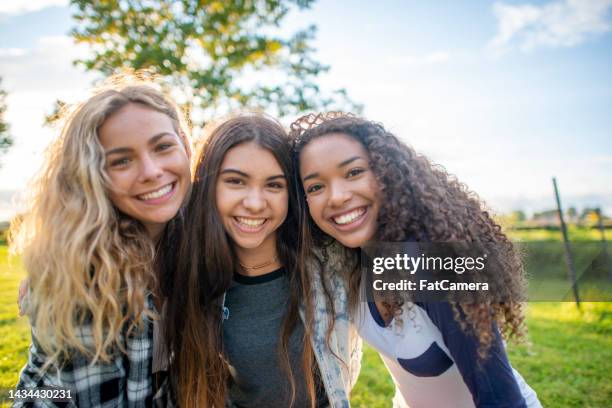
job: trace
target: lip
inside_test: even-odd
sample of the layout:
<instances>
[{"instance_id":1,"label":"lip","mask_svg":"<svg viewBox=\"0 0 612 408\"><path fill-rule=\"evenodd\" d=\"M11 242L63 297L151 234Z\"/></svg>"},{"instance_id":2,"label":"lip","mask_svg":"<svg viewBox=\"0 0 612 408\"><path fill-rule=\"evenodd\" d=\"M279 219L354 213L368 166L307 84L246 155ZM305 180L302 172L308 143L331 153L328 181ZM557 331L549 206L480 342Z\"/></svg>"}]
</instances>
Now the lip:
<instances>
[{"instance_id":1,"label":"lip","mask_svg":"<svg viewBox=\"0 0 612 408\"><path fill-rule=\"evenodd\" d=\"M365 222L369 215L370 206L359 206L346 211L341 212L329 217L329 223L333 225L334 228L342 232L350 232L354 230L359 228ZM349 223L340 225L336 223L333 218L349 213L363 207L366 211L354 220Z\"/></svg>"},{"instance_id":2,"label":"lip","mask_svg":"<svg viewBox=\"0 0 612 408\"><path fill-rule=\"evenodd\" d=\"M241 232L248 234L255 234L263 231L266 226L269 219L264 217L260 217L256 219L264 219L264 222L260 225L256 227L251 227L241 223L237 219L236 217L253 219L255 217L232 216L232 220L237 229Z\"/></svg>"},{"instance_id":3,"label":"lip","mask_svg":"<svg viewBox=\"0 0 612 408\"><path fill-rule=\"evenodd\" d=\"M155 189L153 189L148 192L141 193L136 195L135 197L139 202L151 205L155 205L163 203L171 199L174 195L177 189L177 181L173 181L173 182L163 185ZM170 184L171 188L167 193L162 196L153 199L145 200L139 198L139 196L160 190Z\"/></svg>"}]
</instances>

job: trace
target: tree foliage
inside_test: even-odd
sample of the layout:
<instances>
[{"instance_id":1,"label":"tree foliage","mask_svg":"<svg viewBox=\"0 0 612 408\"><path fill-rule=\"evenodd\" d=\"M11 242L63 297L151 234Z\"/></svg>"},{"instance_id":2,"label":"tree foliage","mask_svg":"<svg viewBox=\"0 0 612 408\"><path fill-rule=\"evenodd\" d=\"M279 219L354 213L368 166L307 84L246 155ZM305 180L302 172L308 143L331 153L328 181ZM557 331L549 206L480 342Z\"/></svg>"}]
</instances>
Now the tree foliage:
<instances>
[{"instance_id":1,"label":"tree foliage","mask_svg":"<svg viewBox=\"0 0 612 408\"><path fill-rule=\"evenodd\" d=\"M76 62L90 70L96 70L106 75L127 69L148 69L163 77L180 91L179 99L204 113L203 119L214 117L219 110L226 111L241 107L271 107L279 116L283 116L316 109L338 109L360 110L360 106L351 102L343 88L324 95L316 82L318 76L330 69L313 58L314 50L311 44L316 34L316 26L310 26L287 37L280 34L280 25L292 8L309 8L313 0L249 0L227 1L195 0L101 0L94 2L86 0L72 0L77 25L71 33L77 42L87 44L93 55L89 58Z\"/></svg>"},{"instance_id":2,"label":"tree foliage","mask_svg":"<svg viewBox=\"0 0 612 408\"><path fill-rule=\"evenodd\" d=\"M6 152L13 142L13 140L9 133L9 125L5 121L5 117L4 115L7 107L6 104L6 99L7 93L0 87L0 154ZM2 81L0 77L0 86Z\"/></svg>"}]
</instances>

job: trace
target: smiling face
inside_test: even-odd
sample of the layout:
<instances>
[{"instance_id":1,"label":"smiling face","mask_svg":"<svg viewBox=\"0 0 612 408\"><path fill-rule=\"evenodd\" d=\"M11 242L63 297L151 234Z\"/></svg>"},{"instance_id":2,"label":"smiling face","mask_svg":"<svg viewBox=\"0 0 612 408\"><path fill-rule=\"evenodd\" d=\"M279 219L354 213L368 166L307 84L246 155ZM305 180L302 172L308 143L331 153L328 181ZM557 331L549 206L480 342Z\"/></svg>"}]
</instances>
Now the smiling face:
<instances>
[{"instance_id":1,"label":"smiling face","mask_svg":"<svg viewBox=\"0 0 612 408\"><path fill-rule=\"evenodd\" d=\"M380 205L379 200L379 187L374 174L369 166L369 155L361 143L349 136L338 132L314 138L303 149L300 154L300 175L308 203L310 213L314 221L321 230L331 236L345 246L353 248L361 247L375 236L377 228L377 219Z\"/></svg>"},{"instance_id":2,"label":"smiling face","mask_svg":"<svg viewBox=\"0 0 612 408\"><path fill-rule=\"evenodd\" d=\"M218 211L225 229L238 250L264 250L274 257L276 245L276 231L286 219L288 210L288 196L287 179L276 159L270 151L259 146L253 142L247 142L238 145L228 150L222 162L216 184L216 202Z\"/></svg>"},{"instance_id":3,"label":"smiling face","mask_svg":"<svg viewBox=\"0 0 612 408\"><path fill-rule=\"evenodd\" d=\"M110 179L109 197L114 205L123 213L143 223L151 237L157 236L167 222L176 215L182 204L190 185L190 173L189 158L183 142L177 133L170 118L162 113L140 104L130 103L106 119L98 131L98 136L106 158L106 171Z\"/></svg>"}]
</instances>

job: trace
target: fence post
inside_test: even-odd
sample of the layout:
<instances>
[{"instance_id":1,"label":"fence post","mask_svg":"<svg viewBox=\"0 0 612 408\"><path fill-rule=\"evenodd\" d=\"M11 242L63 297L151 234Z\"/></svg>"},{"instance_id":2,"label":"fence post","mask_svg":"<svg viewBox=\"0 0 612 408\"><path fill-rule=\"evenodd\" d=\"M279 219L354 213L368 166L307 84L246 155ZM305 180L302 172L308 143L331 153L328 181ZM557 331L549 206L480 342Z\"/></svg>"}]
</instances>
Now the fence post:
<instances>
[{"instance_id":1,"label":"fence post","mask_svg":"<svg viewBox=\"0 0 612 408\"><path fill-rule=\"evenodd\" d=\"M598 227L600 231L601 237L602 246L602 250L606 264L608 275L608 279L612 281L612 268L611 261L608 254L607 247L607 243L605 235L605 230L603 224L603 218L601 208L596 208L596 212L598 219Z\"/></svg>"},{"instance_id":2,"label":"fence post","mask_svg":"<svg viewBox=\"0 0 612 408\"><path fill-rule=\"evenodd\" d=\"M574 264L569 243L566 225L564 221L560 198L557 185L556 178L554 177L552 178L553 184L557 205L558 214L562 233L564 242L564 246L567 264L568 264L568 269L569 279L572 285L576 306L580 309L580 300L579 293Z\"/></svg>"}]
</instances>

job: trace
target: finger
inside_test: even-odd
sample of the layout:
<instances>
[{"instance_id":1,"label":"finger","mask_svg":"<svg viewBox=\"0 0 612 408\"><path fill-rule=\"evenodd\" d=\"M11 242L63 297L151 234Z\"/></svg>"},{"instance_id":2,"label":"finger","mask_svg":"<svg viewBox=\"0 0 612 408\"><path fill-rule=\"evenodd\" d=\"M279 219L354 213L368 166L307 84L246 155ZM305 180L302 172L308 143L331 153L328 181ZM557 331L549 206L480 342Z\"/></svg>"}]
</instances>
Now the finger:
<instances>
[{"instance_id":1,"label":"finger","mask_svg":"<svg viewBox=\"0 0 612 408\"><path fill-rule=\"evenodd\" d=\"M27 294L28 288L28 283L27 279L23 279L20 283L18 291L18 299L17 301L19 309L19 315L22 316L25 314L25 305L24 300Z\"/></svg>"}]
</instances>

